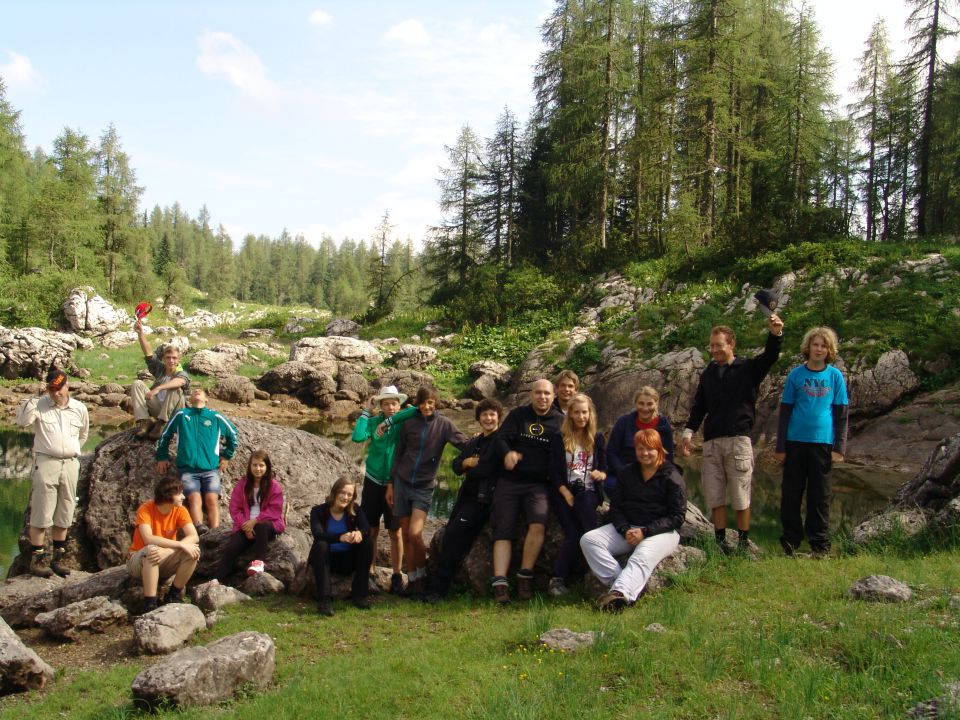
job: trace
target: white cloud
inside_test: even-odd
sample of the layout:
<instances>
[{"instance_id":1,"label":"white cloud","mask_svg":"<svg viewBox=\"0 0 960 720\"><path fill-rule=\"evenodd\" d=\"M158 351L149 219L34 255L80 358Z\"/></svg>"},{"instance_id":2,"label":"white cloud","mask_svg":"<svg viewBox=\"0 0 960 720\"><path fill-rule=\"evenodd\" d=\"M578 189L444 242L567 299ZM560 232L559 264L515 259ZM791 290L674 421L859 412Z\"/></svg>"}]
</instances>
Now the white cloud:
<instances>
[{"instance_id":1,"label":"white cloud","mask_svg":"<svg viewBox=\"0 0 960 720\"><path fill-rule=\"evenodd\" d=\"M310 24L317 26L322 26L328 24L332 21L332 16L327 12L321 9L311 11L308 17Z\"/></svg>"},{"instance_id":2,"label":"white cloud","mask_svg":"<svg viewBox=\"0 0 960 720\"><path fill-rule=\"evenodd\" d=\"M222 77L244 94L260 101L275 101L279 93L270 77L266 67L257 54L231 33L223 32L205 32L198 40L200 51L197 61L197 67L205 75L212 78Z\"/></svg>"},{"instance_id":3,"label":"white cloud","mask_svg":"<svg viewBox=\"0 0 960 720\"><path fill-rule=\"evenodd\" d=\"M37 89L41 83L41 77L28 57L8 49L7 54L11 61L0 66L0 74L8 88Z\"/></svg>"},{"instance_id":4,"label":"white cloud","mask_svg":"<svg viewBox=\"0 0 960 720\"><path fill-rule=\"evenodd\" d=\"M385 36L388 40L392 40L408 46L424 46L430 44L430 35L419 20L411 19L400 22L393 26L386 32Z\"/></svg>"}]
</instances>

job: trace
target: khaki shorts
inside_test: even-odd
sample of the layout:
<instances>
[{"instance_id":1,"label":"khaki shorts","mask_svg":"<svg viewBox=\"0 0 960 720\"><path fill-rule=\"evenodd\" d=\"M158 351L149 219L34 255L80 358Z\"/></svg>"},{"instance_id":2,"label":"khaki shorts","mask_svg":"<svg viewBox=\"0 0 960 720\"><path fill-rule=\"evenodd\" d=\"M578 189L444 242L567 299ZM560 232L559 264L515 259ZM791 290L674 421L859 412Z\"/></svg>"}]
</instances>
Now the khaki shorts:
<instances>
[{"instance_id":1,"label":"khaki shorts","mask_svg":"<svg viewBox=\"0 0 960 720\"><path fill-rule=\"evenodd\" d=\"M703 491L708 510L726 506L728 495L730 504L734 510L743 510L750 507L751 486L754 461L751 439L747 436L715 438L704 442L702 477Z\"/></svg>"},{"instance_id":2,"label":"khaki shorts","mask_svg":"<svg viewBox=\"0 0 960 720\"><path fill-rule=\"evenodd\" d=\"M159 566L159 580L161 584L166 579L175 575L181 564L193 560L183 550L175 550L162 560ZM143 563L148 562L144 556L151 546L148 545L131 554L126 564L129 574L133 577L140 579L142 576Z\"/></svg>"},{"instance_id":3,"label":"khaki shorts","mask_svg":"<svg viewBox=\"0 0 960 720\"><path fill-rule=\"evenodd\" d=\"M36 455L32 477L30 526L46 530L51 525L62 528L68 528L72 525L76 503L76 490L80 466L78 458L58 459L43 455Z\"/></svg>"}]
</instances>

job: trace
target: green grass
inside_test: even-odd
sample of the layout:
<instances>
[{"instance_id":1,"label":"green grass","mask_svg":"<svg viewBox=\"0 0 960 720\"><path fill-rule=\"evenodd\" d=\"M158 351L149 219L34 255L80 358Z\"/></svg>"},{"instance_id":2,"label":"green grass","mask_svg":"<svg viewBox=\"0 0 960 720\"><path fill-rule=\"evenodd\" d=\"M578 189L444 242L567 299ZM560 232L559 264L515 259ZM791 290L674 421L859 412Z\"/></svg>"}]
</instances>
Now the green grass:
<instances>
[{"instance_id":1,"label":"green grass","mask_svg":"<svg viewBox=\"0 0 960 720\"><path fill-rule=\"evenodd\" d=\"M269 633L278 643L275 685L263 694L247 692L232 702L214 708L158 712L157 717L287 718L324 716L423 718L484 718L620 717L649 718L903 718L907 709L942 692L942 683L960 678L958 615L945 600L960 588L960 551L953 549L918 558L889 552L848 556L820 562L773 557L756 562L714 560L673 587L646 598L620 616L600 615L584 600L539 601L498 611L489 600L457 599L433 608L385 597L367 614L339 602L333 621L317 618L311 602L283 597L229 607L226 619L197 638L199 644L249 628ZM154 661L139 658L136 663L93 674L74 667L59 675L51 692L0 700L4 718L118 718L135 716L128 689L138 670ZM871 574L888 574L907 582L916 590L917 600L903 605L853 602L844 595L853 580ZM537 634L554 626L604 634L594 649L572 654L548 652L537 644ZM643 631L654 621L666 627L666 635Z\"/></svg>"}]
</instances>

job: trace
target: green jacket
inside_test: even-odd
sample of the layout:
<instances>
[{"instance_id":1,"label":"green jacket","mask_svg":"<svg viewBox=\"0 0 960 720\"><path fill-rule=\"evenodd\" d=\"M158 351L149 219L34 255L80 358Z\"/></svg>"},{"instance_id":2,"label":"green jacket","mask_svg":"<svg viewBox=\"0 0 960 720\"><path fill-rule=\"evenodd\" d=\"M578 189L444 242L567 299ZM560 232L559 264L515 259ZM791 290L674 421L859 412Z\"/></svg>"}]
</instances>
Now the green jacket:
<instances>
[{"instance_id":1,"label":"green jacket","mask_svg":"<svg viewBox=\"0 0 960 720\"><path fill-rule=\"evenodd\" d=\"M371 440L366 459L365 474L379 485L386 485L389 480L392 464L401 425L407 419L414 416L417 412L416 406L411 406L394 414L387 430L382 437L376 437L375 430L385 419L382 414L373 416L365 409L357 420L352 435L352 441L359 443Z\"/></svg>"},{"instance_id":2,"label":"green jacket","mask_svg":"<svg viewBox=\"0 0 960 720\"><path fill-rule=\"evenodd\" d=\"M220 413L206 407L202 408L187 407L178 411L167 424L157 444L156 457L158 461L169 460L169 446L174 434L178 436L176 466L180 472L198 472L216 469L219 465L221 455L220 448L221 439L226 444L222 455L226 459L232 458L237 446L237 432L233 425Z\"/></svg>"}]
</instances>

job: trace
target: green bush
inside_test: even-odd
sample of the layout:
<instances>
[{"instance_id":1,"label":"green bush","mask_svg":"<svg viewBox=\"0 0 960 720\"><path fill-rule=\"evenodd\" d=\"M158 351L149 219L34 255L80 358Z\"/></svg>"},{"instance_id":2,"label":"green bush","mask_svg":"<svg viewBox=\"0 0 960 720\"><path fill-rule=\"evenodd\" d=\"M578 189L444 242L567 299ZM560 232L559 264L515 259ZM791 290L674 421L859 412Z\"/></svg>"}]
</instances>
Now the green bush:
<instances>
[{"instance_id":1,"label":"green bush","mask_svg":"<svg viewBox=\"0 0 960 720\"><path fill-rule=\"evenodd\" d=\"M35 326L49 329L57 327L62 321L62 304L69 290L77 286L90 285L98 288L103 286L104 282L102 277L92 277L70 271L48 269L37 273L14 277L7 276L0 279L0 323L10 326L21 327Z\"/></svg>"}]
</instances>

